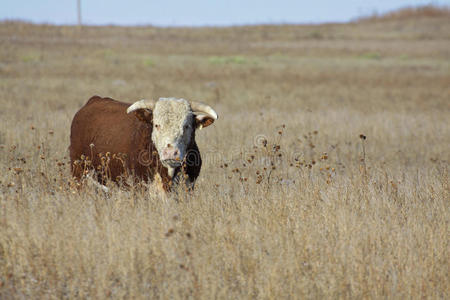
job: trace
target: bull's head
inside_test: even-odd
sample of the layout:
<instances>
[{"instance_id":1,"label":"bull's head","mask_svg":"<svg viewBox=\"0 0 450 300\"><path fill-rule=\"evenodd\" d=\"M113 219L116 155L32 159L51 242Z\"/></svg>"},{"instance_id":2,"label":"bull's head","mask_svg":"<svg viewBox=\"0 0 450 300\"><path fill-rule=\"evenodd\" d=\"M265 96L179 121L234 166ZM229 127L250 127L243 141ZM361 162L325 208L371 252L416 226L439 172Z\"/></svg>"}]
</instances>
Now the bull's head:
<instances>
[{"instance_id":1,"label":"bull's head","mask_svg":"<svg viewBox=\"0 0 450 300\"><path fill-rule=\"evenodd\" d=\"M157 101L144 99L136 102L127 109L127 114L134 111L138 114L152 114L152 140L157 150L162 163L167 167L171 176L173 176L173 170L181 165L187 154L187 147L193 142L195 129L209 126L218 118L217 114L210 106L200 103L174 98L161 98Z\"/></svg>"}]
</instances>

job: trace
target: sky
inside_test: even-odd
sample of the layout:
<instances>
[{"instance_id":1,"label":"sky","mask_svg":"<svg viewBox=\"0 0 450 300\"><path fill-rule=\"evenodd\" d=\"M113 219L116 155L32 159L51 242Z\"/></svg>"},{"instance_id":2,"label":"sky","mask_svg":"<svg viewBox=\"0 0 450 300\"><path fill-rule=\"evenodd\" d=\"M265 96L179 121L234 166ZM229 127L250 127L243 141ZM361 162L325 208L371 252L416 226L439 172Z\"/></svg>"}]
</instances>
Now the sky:
<instances>
[{"instance_id":1,"label":"sky","mask_svg":"<svg viewBox=\"0 0 450 300\"><path fill-rule=\"evenodd\" d=\"M293 23L297 24L333 22L347 22L361 16L366 16L375 13L385 13L399 8L431 4L450 6L450 0L307 0L183 0L81 0L82 23L88 25L145 25L168 26L219 26L257 24ZM77 24L77 0L0 0L0 21L9 20L19 20L37 23L64 24Z\"/></svg>"}]
</instances>

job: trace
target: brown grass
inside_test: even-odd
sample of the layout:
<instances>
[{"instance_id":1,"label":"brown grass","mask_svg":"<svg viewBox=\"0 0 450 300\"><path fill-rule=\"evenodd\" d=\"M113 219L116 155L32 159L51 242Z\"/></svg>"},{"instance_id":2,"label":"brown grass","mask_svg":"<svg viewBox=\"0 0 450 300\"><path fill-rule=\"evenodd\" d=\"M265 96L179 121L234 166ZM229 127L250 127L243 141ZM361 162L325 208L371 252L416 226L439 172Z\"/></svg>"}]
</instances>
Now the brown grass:
<instances>
[{"instance_id":1,"label":"brown grass","mask_svg":"<svg viewBox=\"0 0 450 300\"><path fill-rule=\"evenodd\" d=\"M450 50L448 17L436 17L407 21L309 26L271 26L216 28L88 27L80 28L8 23L0 25L0 298L205 298L449 298L449 151L450 139L449 112ZM111 192L106 194L89 184L79 193L72 189L67 156L70 121L76 111L95 93L130 102L145 97L176 96L208 102L219 112L220 120L196 135L205 163L193 194L182 193L163 197L138 186L126 191L110 184Z\"/></svg>"},{"instance_id":2,"label":"brown grass","mask_svg":"<svg viewBox=\"0 0 450 300\"><path fill-rule=\"evenodd\" d=\"M424 6L412 7L408 7L383 14L377 14L367 17L360 18L359 21L377 21L400 20L414 19L435 18L450 18L450 7L447 6L439 7L432 5L426 5Z\"/></svg>"}]
</instances>

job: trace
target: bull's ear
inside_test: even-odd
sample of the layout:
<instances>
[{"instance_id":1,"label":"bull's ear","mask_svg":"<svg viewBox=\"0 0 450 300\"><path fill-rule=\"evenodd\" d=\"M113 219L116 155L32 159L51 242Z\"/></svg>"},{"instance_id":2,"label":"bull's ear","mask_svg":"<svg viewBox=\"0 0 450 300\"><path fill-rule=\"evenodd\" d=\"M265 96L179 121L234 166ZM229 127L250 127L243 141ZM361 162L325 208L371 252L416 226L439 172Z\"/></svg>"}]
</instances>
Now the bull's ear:
<instances>
[{"instance_id":1,"label":"bull's ear","mask_svg":"<svg viewBox=\"0 0 450 300\"><path fill-rule=\"evenodd\" d=\"M191 101L190 103L193 113L195 117L196 124L196 128L200 129L208 126L215 122L214 121L218 119L218 116L216 112L209 106L203 103Z\"/></svg>"},{"instance_id":2,"label":"bull's ear","mask_svg":"<svg viewBox=\"0 0 450 300\"><path fill-rule=\"evenodd\" d=\"M138 110L134 110L133 113L137 119L143 122L148 123L152 123L152 111L149 109L136 109Z\"/></svg>"},{"instance_id":3,"label":"bull's ear","mask_svg":"<svg viewBox=\"0 0 450 300\"><path fill-rule=\"evenodd\" d=\"M134 103L127 108L127 112L128 114L133 113L139 120L147 123L151 123L152 121L152 110L154 107L155 103L153 100L147 99L143 99Z\"/></svg>"},{"instance_id":4,"label":"bull's ear","mask_svg":"<svg viewBox=\"0 0 450 300\"><path fill-rule=\"evenodd\" d=\"M214 123L215 119L212 117L208 115L204 114L196 114L195 117L195 121L196 127L197 129L201 129L210 125Z\"/></svg>"}]
</instances>

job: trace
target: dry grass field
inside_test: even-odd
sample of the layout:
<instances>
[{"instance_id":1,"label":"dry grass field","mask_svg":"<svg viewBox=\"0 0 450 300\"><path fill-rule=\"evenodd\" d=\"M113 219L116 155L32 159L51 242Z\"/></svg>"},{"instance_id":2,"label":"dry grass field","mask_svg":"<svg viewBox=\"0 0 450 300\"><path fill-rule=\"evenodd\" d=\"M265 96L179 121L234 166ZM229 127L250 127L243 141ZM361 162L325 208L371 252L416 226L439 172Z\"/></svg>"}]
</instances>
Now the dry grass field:
<instances>
[{"instance_id":1,"label":"dry grass field","mask_svg":"<svg viewBox=\"0 0 450 300\"><path fill-rule=\"evenodd\" d=\"M0 299L118 298L133 299L163 298L226 299L317 299L330 298L449 299L450 137L450 19L449 10L408 10L345 24L262 26L215 28L83 27L36 25L17 22L0 22ZM69 131L72 116L94 94L130 102L145 98L172 96L206 102L216 109L220 120L196 135L205 162L193 193L181 191L164 197L153 192L151 186L126 189L110 184L111 191L105 194L87 181L82 191L73 190L68 159Z\"/></svg>"}]
</instances>

